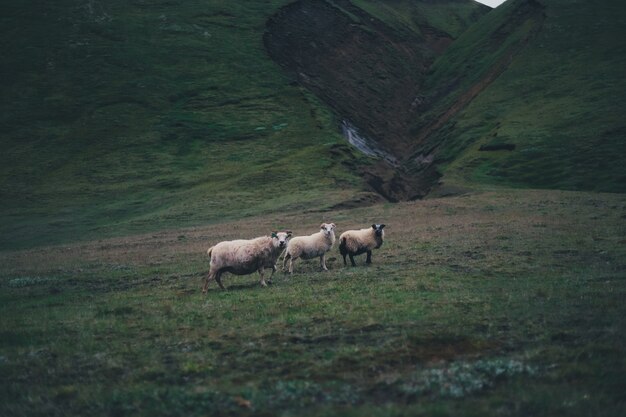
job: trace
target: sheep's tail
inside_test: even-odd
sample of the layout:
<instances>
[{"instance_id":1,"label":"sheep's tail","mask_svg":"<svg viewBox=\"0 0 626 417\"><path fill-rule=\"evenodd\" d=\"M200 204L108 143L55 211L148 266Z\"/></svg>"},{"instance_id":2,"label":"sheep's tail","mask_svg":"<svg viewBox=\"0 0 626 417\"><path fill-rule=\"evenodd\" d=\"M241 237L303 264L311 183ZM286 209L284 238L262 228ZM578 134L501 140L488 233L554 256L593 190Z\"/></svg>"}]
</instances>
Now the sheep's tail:
<instances>
[{"instance_id":1,"label":"sheep's tail","mask_svg":"<svg viewBox=\"0 0 626 417\"><path fill-rule=\"evenodd\" d=\"M212 255L212 251L214 247L215 246L211 247L207 250L207 253L210 258Z\"/></svg>"},{"instance_id":2,"label":"sheep's tail","mask_svg":"<svg viewBox=\"0 0 626 417\"><path fill-rule=\"evenodd\" d=\"M343 255L347 254L346 239L347 241L346 237L342 237L340 242L339 249L341 255Z\"/></svg>"}]
</instances>

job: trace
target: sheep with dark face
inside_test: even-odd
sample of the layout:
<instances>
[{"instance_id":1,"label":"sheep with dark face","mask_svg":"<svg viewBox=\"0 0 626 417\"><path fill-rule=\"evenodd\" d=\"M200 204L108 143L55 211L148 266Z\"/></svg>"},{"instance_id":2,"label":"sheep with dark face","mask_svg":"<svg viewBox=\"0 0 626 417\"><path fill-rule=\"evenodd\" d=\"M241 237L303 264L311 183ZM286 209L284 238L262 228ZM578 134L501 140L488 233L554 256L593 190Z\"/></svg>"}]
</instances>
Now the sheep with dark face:
<instances>
[{"instance_id":1,"label":"sheep with dark face","mask_svg":"<svg viewBox=\"0 0 626 417\"><path fill-rule=\"evenodd\" d=\"M339 249L340 253L343 257L344 265L347 265L346 256L349 256L352 266L356 266L354 259L353 257L367 252L366 264L371 264L371 259L372 249L377 249L382 246L384 238L384 230L385 224L371 224L373 225L369 228L358 230L349 230L342 233L339 239L340 240Z\"/></svg>"},{"instance_id":2,"label":"sheep with dark face","mask_svg":"<svg viewBox=\"0 0 626 417\"><path fill-rule=\"evenodd\" d=\"M291 232L287 231L284 232L272 232L271 236L265 236L249 240L237 240L220 242L206 251L211 258L210 265L210 270L203 288L203 293L206 293L210 281L214 279L223 290L224 288L221 279L222 273L227 272L238 275L246 275L258 271L261 285L267 286L264 277L265 268L271 268L272 272L268 280L271 284L271 279L276 269L276 262L282 251L286 248Z\"/></svg>"},{"instance_id":3,"label":"sheep with dark face","mask_svg":"<svg viewBox=\"0 0 626 417\"><path fill-rule=\"evenodd\" d=\"M308 236L297 236L292 238L289 242L284 256L282 269L285 270L285 264L289 260L289 274L293 273L293 263L297 258L308 259L320 257L320 265L323 270L328 271L325 260L325 255L332 247L335 241L335 234L334 232L336 227L334 223L322 223L320 226L320 231Z\"/></svg>"}]
</instances>

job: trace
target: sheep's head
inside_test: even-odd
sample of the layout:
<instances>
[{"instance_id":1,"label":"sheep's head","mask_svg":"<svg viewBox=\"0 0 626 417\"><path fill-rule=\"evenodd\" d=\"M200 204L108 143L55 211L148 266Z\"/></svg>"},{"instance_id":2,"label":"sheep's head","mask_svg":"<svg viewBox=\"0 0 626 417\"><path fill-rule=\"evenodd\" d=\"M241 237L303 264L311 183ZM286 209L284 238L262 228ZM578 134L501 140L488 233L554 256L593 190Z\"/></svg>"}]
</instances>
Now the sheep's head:
<instances>
[{"instance_id":1,"label":"sheep's head","mask_svg":"<svg viewBox=\"0 0 626 417\"><path fill-rule=\"evenodd\" d=\"M283 248L287 246L288 241L291 237L292 236L292 232L291 231L279 232L274 231L271 235L274 245L280 248Z\"/></svg>"},{"instance_id":2,"label":"sheep's head","mask_svg":"<svg viewBox=\"0 0 626 417\"><path fill-rule=\"evenodd\" d=\"M336 227L337 226L333 223L322 223L320 226L321 231L325 237L329 237L333 235L334 235L334 231Z\"/></svg>"},{"instance_id":3,"label":"sheep's head","mask_svg":"<svg viewBox=\"0 0 626 417\"><path fill-rule=\"evenodd\" d=\"M385 224L372 224L372 226L370 226L374 229L376 237L384 237L384 233L383 229L385 226Z\"/></svg>"}]
</instances>

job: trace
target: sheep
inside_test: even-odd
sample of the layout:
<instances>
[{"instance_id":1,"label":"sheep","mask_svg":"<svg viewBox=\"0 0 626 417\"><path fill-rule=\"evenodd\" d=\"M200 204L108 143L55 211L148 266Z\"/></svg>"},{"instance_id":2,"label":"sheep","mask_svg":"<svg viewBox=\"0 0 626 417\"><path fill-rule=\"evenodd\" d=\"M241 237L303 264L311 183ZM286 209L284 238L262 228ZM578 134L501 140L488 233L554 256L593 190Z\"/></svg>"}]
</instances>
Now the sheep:
<instances>
[{"instance_id":1,"label":"sheep","mask_svg":"<svg viewBox=\"0 0 626 417\"><path fill-rule=\"evenodd\" d=\"M289 266L288 273L293 274L293 261L299 258L305 259L309 259L320 256L320 266L324 271L328 271L325 260L325 254L333 247L335 240L335 232L336 225L333 223L322 223L320 226L321 231L308 236L298 236L291 239L287 246L283 260L282 270L284 271L287 260L289 260Z\"/></svg>"},{"instance_id":2,"label":"sheep","mask_svg":"<svg viewBox=\"0 0 626 417\"><path fill-rule=\"evenodd\" d=\"M363 253L367 253L366 264L370 264L372 249L377 249L382 246L384 238L384 230L385 224L372 224L371 228L369 228L358 230L349 230L342 233L339 239L340 240L339 249L340 253L343 257L344 265L347 265L346 259L346 255L349 255L352 266L356 266L354 259L354 256L359 255Z\"/></svg>"},{"instance_id":3,"label":"sheep","mask_svg":"<svg viewBox=\"0 0 626 417\"><path fill-rule=\"evenodd\" d=\"M267 285L264 279L265 268L271 268L272 272L268 280L271 284L271 279L276 269L276 262L279 256L286 246L292 234L290 230L283 232L272 232L271 236L264 236L249 240L243 240L223 241L209 248L207 252L210 258L210 270L203 288L203 293L207 292L210 281L214 279L221 289L225 289L221 281L221 273L228 272L238 275L246 275L258 270L260 277L260 284L265 287Z\"/></svg>"}]
</instances>

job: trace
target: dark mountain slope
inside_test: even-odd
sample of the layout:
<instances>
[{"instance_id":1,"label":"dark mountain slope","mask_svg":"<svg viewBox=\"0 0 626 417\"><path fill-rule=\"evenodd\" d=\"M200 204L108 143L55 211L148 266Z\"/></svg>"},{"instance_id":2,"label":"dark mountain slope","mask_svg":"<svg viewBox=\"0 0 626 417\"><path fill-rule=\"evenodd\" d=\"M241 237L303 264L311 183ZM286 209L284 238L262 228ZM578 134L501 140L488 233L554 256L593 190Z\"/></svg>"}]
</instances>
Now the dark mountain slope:
<instances>
[{"instance_id":1,"label":"dark mountain slope","mask_svg":"<svg viewBox=\"0 0 626 417\"><path fill-rule=\"evenodd\" d=\"M489 9L472 2L462 1L435 3L425 1L388 3L365 1L354 2L346 1L300 0L283 8L269 20L264 40L269 54L301 84L307 87L333 108L340 117L400 160L412 143L409 129L415 107L419 102L425 76L434 59L469 25ZM367 171L368 183L390 200L408 199L423 196L436 178L436 172L432 170L419 177L407 175L395 165L390 166L380 163Z\"/></svg>"}]
</instances>

